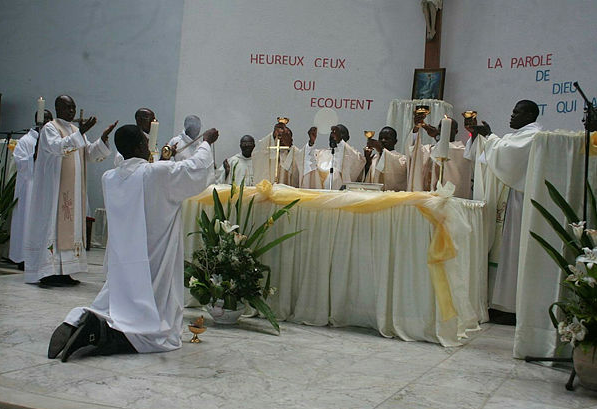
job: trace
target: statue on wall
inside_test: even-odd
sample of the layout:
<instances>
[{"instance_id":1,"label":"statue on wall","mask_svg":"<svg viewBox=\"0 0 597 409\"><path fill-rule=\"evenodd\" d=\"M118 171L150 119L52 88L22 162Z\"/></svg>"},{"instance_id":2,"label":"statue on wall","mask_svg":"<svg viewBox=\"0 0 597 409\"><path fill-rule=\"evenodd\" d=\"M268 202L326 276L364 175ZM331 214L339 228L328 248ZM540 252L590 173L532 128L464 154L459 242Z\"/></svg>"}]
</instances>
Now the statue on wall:
<instances>
[{"instance_id":1,"label":"statue on wall","mask_svg":"<svg viewBox=\"0 0 597 409\"><path fill-rule=\"evenodd\" d=\"M442 8L443 4L443 0L422 0L422 7L423 13L425 17L426 27L426 37L427 41L431 40L435 37L436 31L436 18L438 10Z\"/></svg>"}]
</instances>

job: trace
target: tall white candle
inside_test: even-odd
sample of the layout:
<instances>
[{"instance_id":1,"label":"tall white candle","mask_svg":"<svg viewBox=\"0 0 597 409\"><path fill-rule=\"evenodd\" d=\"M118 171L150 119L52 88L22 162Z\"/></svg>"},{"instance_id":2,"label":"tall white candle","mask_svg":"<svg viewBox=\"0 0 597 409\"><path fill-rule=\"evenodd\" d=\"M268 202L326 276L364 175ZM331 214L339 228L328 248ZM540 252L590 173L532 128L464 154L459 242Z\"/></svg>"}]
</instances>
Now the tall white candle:
<instances>
[{"instance_id":1,"label":"tall white candle","mask_svg":"<svg viewBox=\"0 0 597 409\"><path fill-rule=\"evenodd\" d=\"M157 150L157 141L159 125L159 122L155 120L151 122L149 136L149 150L153 152Z\"/></svg>"},{"instance_id":2,"label":"tall white candle","mask_svg":"<svg viewBox=\"0 0 597 409\"><path fill-rule=\"evenodd\" d=\"M44 120L45 108L45 101L42 96L37 99L37 105L36 122L39 124L43 124Z\"/></svg>"},{"instance_id":3,"label":"tall white candle","mask_svg":"<svg viewBox=\"0 0 597 409\"><path fill-rule=\"evenodd\" d=\"M438 158L448 158L449 145L451 130L451 119L446 117L441 120L441 126L440 139L438 143L435 147L435 151L434 156Z\"/></svg>"}]
</instances>

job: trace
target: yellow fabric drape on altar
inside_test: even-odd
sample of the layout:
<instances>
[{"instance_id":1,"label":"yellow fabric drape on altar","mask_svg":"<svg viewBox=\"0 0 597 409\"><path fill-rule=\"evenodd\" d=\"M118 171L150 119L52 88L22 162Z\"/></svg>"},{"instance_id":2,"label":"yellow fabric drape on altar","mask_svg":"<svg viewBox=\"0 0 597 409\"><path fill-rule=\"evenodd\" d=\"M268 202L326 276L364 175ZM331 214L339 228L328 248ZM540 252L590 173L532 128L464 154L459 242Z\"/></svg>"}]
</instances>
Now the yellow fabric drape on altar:
<instances>
[{"instance_id":1,"label":"yellow fabric drape on altar","mask_svg":"<svg viewBox=\"0 0 597 409\"><path fill-rule=\"evenodd\" d=\"M433 233L428 250L427 261L442 320L447 321L457 316L453 303L444 263L456 256L456 251L446 224L447 215L444 206L447 198L434 193L424 192L386 192L375 194L368 192L352 192L350 196L342 192L336 192L294 188L282 185L272 186L270 182L264 180L253 187L244 187L243 200L249 202L254 196L256 201L269 201L279 205L285 205L299 198L300 206L313 208L336 209L358 213L369 213L384 210L394 206L407 205L414 205L433 226ZM213 187L217 190L221 202L226 203L230 197L231 190L229 185L216 185L207 189L201 194L190 199L203 204L213 205Z\"/></svg>"}]
</instances>

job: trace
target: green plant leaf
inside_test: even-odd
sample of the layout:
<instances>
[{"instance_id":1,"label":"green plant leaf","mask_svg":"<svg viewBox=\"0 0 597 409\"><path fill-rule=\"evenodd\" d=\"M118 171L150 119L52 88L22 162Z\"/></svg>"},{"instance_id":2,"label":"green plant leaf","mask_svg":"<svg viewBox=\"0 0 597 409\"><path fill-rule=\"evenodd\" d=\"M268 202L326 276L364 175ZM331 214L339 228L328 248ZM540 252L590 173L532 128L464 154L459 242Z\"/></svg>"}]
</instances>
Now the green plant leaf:
<instances>
[{"instance_id":1,"label":"green plant leaf","mask_svg":"<svg viewBox=\"0 0 597 409\"><path fill-rule=\"evenodd\" d=\"M249 238L246 243L246 247L250 247L254 242L259 240L263 234L267 231L268 227L269 219L261 225L257 229ZM292 207L298 203L300 199L297 199L280 209L275 212L271 217L274 222L289 211Z\"/></svg>"},{"instance_id":2,"label":"green plant leaf","mask_svg":"<svg viewBox=\"0 0 597 409\"><path fill-rule=\"evenodd\" d=\"M241 222L242 220L242 206L244 191L244 187L245 179L243 176L239 190L239 192L237 200L235 204L236 216L236 225L242 226Z\"/></svg>"},{"instance_id":3,"label":"green plant leaf","mask_svg":"<svg viewBox=\"0 0 597 409\"><path fill-rule=\"evenodd\" d=\"M573 238L555 218L541 205L533 199L530 200L533 205L542 215L554 230L556 233L564 243L566 245L577 255L582 251L580 247L576 244Z\"/></svg>"},{"instance_id":4,"label":"green plant leaf","mask_svg":"<svg viewBox=\"0 0 597 409\"><path fill-rule=\"evenodd\" d=\"M550 256L562 270L567 271L568 267L568 263L564 257L554 248L545 240L537 234L531 231L530 234L534 239L538 241L543 248Z\"/></svg>"},{"instance_id":5,"label":"green plant leaf","mask_svg":"<svg viewBox=\"0 0 597 409\"><path fill-rule=\"evenodd\" d=\"M245 299L255 308L268 319L272 326L277 330L278 334L280 333L280 328L275 316L273 312L267 303L258 296L245 297Z\"/></svg>"},{"instance_id":6,"label":"green plant leaf","mask_svg":"<svg viewBox=\"0 0 597 409\"><path fill-rule=\"evenodd\" d=\"M579 219L576 213L564 198L558 191L549 181L545 180L545 185L547 186L548 192L553 201L562 211L567 219L568 223L578 223Z\"/></svg>"},{"instance_id":7,"label":"green plant leaf","mask_svg":"<svg viewBox=\"0 0 597 409\"><path fill-rule=\"evenodd\" d=\"M253 254L256 258L260 257L263 254L284 241L285 241L297 235L303 231L301 230L298 231L286 234L274 240L267 244L262 247L254 249Z\"/></svg>"},{"instance_id":8,"label":"green plant leaf","mask_svg":"<svg viewBox=\"0 0 597 409\"><path fill-rule=\"evenodd\" d=\"M590 199L591 206L588 206L590 211L591 217L594 223L597 223L597 202L593 191L591 187L589 182L587 180L587 186L588 196Z\"/></svg>"},{"instance_id":9,"label":"green plant leaf","mask_svg":"<svg viewBox=\"0 0 597 409\"><path fill-rule=\"evenodd\" d=\"M222 204L221 202L216 188L214 188L212 192L212 195L214 203L214 211L215 217L221 221L225 221L226 220Z\"/></svg>"},{"instance_id":10,"label":"green plant leaf","mask_svg":"<svg viewBox=\"0 0 597 409\"><path fill-rule=\"evenodd\" d=\"M255 196L253 196L250 201L249 204L244 223L242 229L242 234L247 235L251 234L249 233L251 232L247 233L247 228L250 216L252 211L255 198ZM251 230L252 232L252 228L251 226Z\"/></svg>"},{"instance_id":11,"label":"green plant leaf","mask_svg":"<svg viewBox=\"0 0 597 409\"><path fill-rule=\"evenodd\" d=\"M266 273L267 271L266 282L263 291L263 297L265 301L268 298L270 289L271 288L270 283L271 285L271 270L269 266L263 265L262 264L262 268Z\"/></svg>"}]
</instances>

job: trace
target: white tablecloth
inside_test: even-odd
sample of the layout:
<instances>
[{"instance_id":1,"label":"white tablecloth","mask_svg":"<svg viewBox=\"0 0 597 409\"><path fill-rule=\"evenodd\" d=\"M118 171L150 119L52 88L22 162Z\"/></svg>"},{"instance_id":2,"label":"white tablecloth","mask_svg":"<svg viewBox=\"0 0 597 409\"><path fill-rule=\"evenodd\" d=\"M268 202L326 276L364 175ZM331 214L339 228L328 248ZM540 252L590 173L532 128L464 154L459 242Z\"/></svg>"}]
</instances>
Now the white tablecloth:
<instances>
[{"instance_id":1,"label":"white tablecloth","mask_svg":"<svg viewBox=\"0 0 597 409\"><path fill-rule=\"evenodd\" d=\"M560 223L564 223L565 218L550 198L544 180L550 181L574 208L578 215L582 218L582 212L584 161L584 133L578 132L555 131L538 133L534 139L528 162L523 209L521 243L519 261L517 299L517 323L514 348L514 357L523 358L527 355L548 357L555 355L558 342L558 335L549 318L548 311L549 306L560 298L562 289L560 285L561 275L560 269L540 246L530 235L530 231L536 232L561 252L563 245L561 241L530 202L531 198L540 203L556 217ZM597 161L592 156L590 161L589 180L594 190L597 186ZM597 221L592 221L593 227Z\"/></svg>"},{"instance_id":2,"label":"white tablecloth","mask_svg":"<svg viewBox=\"0 0 597 409\"><path fill-rule=\"evenodd\" d=\"M432 226L421 214L415 205L400 205L372 213L357 213L336 209L323 209L297 205L289 218L283 217L272 228L274 237L288 232L303 229L302 233L264 255L263 262L272 268L271 285L277 288L277 293L268 300L279 319L312 325L359 326L375 328L384 336L399 337L404 340L423 340L448 346L459 345L459 338L468 330L478 328L478 321L487 319L487 267L485 231L482 224L484 208L483 203L458 199L449 199L451 211L450 233L458 251L456 257L445 264L452 298L458 317L447 321L441 321L427 263L427 251L432 233ZM196 217L203 208L211 217L213 206L198 203L196 199L190 198L183 206L184 233L197 230ZM261 222L280 206L268 201L255 203L254 219ZM192 253L200 244L198 235L185 237L185 258L190 261ZM369 195L382 195L386 192L370 192ZM347 191L344 195L355 194Z\"/></svg>"}]
</instances>

